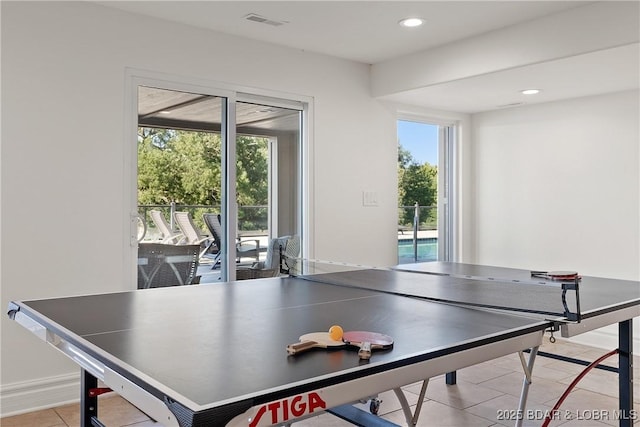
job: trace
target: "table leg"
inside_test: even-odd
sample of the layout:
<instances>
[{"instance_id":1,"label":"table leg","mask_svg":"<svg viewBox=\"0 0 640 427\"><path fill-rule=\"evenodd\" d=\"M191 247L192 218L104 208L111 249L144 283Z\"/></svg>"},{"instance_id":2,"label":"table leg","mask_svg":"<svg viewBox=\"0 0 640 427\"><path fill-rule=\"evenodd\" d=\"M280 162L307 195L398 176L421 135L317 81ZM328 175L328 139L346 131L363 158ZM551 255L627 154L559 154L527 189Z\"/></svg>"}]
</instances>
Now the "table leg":
<instances>
[{"instance_id":1,"label":"table leg","mask_svg":"<svg viewBox=\"0 0 640 427\"><path fill-rule=\"evenodd\" d=\"M633 330L633 319L630 319L619 323L619 383L619 403L620 415L619 423L620 427L631 427L636 416L633 410Z\"/></svg>"},{"instance_id":2,"label":"table leg","mask_svg":"<svg viewBox=\"0 0 640 427\"><path fill-rule=\"evenodd\" d=\"M97 388L97 378L82 368L81 373L81 427L92 427L92 418L97 418L97 410L98 400L97 396L90 396L89 390Z\"/></svg>"},{"instance_id":3,"label":"table leg","mask_svg":"<svg viewBox=\"0 0 640 427\"><path fill-rule=\"evenodd\" d=\"M524 379L519 403L518 412L517 411L518 416L516 420L515 427L521 427L523 422L524 415L526 407L526 403L528 395L529 387L532 382L532 372L539 346L531 349L529 357L528 363L525 364L523 352L519 352L519 356L522 362L523 368L525 375Z\"/></svg>"},{"instance_id":4,"label":"table leg","mask_svg":"<svg viewBox=\"0 0 640 427\"><path fill-rule=\"evenodd\" d=\"M421 409L424 402L424 399L429 382L428 378L423 381L415 411L412 413L408 402L405 395L401 388L397 388L393 390L401 405L408 427L413 427L417 426L417 424Z\"/></svg>"},{"instance_id":5,"label":"table leg","mask_svg":"<svg viewBox=\"0 0 640 427\"><path fill-rule=\"evenodd\" d=\"M446 373L445 378L446 384L449 385L455 385L457 381L457 371L454 371Z\"/></svg>"},{"instance_id":6,"label":"table leg","mask_svg":"<svg viewBox=\"0 0 640 427\"><path fill-rule=\"evenodd\" d=\"M97 389L98 382L97 378L87 371L83 369L81 371L81 391L80 414L80 427L106 427L103 423L98 420L98 396L101 392L95 393L91 393L91 391L104 390L109 390L107 389Z\"/></svg>"}]
</instances>

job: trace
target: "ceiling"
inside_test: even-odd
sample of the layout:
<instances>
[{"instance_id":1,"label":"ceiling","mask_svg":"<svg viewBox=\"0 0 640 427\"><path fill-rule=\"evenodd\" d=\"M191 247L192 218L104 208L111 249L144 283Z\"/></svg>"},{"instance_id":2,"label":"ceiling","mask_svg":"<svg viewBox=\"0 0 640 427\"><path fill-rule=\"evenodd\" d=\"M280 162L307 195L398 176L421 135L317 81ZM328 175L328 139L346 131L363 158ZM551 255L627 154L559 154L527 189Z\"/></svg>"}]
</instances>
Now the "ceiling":
<instances>
[{"instance_id":1,"label":"ceiling","mask_svg":"<svg viewBox=\"0 0 640 427\"><path fill-rule=\"evenodd\" d=\"M591 2L571 1L111 1L100 3L105 6L256 40L371 64L442 45L458 40L580 6ZM415 29L400 28L398 21L409 16L423 17L428 25ZM273 21L286 22L279 26L258 23L244 18L250 14L255 14Z\"/></svg>"},{"instance_id":2,"label":"ceiling","mask_svg":"<svg viewBox=\"0 0 640 427\"><path fill-rule=\"evenodd\" d=\"M223 99L219 97L141 86L138 89L138 125L144 127L157 127L175 129L221 132L221 124L223 113ZM268 136L273 131L297 131L299 127L299 111L244 102L236 102L236 131L239 133Z\"/></svg>"},{"instance_id":3,"label":"ceiling","mask_svg":"<svg viewBox=\"0 0 640 427\"><path fill-rule=\"evenodd\" d=\"M483 34L593 3L584 1L109 1L96 3L109 7L242 37L369 64L389 61ZM536 103L638 88L638 48L636 44L629 47L566 58L443 83L388 95L384 99L417 106L464 113L472 113L516 106L523 102ZM421 27L410 29L399 26L397 21L408 16L423 17L427 23ZM524 100L517 92L523 88L532 86L545 88L541 95ZM261 23L246 19L251 13L272 22ZM611 70L629 70L616 76L612 79Z\"/></svg>"},{"instance_id":4,"label":"ceiling","mask_svg":"<svg viewBox=\"0 0 640 427\"><path fill-rule=\"evenodd\" d=\"M602 50L546 62L484 74L465 79L456 80L383 97L383 99L411 105L421 105L446 111L473 113L562 100L635 89L640 86L638 44ZM541 92L533 96L522 95L520 91L529 87L543 88Z\"/></svg>"}]
</instances>

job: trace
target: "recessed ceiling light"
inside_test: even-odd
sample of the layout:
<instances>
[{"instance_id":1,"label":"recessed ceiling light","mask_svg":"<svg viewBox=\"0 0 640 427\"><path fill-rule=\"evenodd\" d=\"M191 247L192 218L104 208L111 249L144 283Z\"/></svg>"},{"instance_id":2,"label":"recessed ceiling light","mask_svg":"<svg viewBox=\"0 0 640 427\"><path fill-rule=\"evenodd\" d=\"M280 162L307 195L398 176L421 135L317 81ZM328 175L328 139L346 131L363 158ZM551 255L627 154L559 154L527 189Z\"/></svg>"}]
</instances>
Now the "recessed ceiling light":
<instances>
[{"instance_id":1,"label":"recessed ceiling light","mask_svg":"<svg viewBox=\"0 0 640 427\"><path fill-rule=\"evenodd\" d=\"M412 18L406 18L399 21L399 24L404 27L408 27L411 28L421 26L424 22L424 20L420 18L410 17Z\"/></svg>"},{"instance_id":2,"label":"recessed ceiling light","mask_svg":"<svg viewBox=\"0 0 640 427\"><path fill-rule=\"evenodd\" d=\"M523 90L520 92L524 95L532 95L537 94L541 91L537 89L525 89L527 90Z\"/></svg>"}]
</instances>

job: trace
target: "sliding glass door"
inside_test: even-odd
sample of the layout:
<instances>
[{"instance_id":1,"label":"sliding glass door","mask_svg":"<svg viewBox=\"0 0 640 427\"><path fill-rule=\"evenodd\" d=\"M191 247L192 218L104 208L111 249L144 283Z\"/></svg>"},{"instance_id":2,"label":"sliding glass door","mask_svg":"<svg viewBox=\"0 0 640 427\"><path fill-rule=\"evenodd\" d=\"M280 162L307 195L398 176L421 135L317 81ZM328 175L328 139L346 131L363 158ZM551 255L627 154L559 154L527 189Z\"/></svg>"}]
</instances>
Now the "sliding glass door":
<instances>
[{"instance_id":1,"label":"sliding glass door","mask_svg":"<svg viewBox=\"0 0 640 427\"><path fill-rule=\"evenodd\" d=\"M288 105L274 100L269 104L263 98L252 102L236 102L236 147L237 159L236 178L238 231L239 237L266 236L270 238L288 235L300 235L299 221L300 203L299 190L302 106L294 103ZM251 99L250 95L245 95L242 99Z\"/></svg>"},{"instance_id":2,"label":"sliding glass door","mask_svg":"<svg viewBox=\"0 0 640 427\"><path fill-rule=\"evenodd\" d=\"M223 96L165 87L150 83L137 86L137 118L136 185L138 213L145 227L138 237L140 249L169 250L160 244L178 246L199 246L197 277L177 278L183 281L217 282L235 279L237 270L266 260L270 239L285 235L301 235L301 134L304 104L298 102L234 93ZM151 261L138 256L138 287L167 286L158 279L153 283L145 276L149 269L142 267Z\"/></svg>"}]
</instances>

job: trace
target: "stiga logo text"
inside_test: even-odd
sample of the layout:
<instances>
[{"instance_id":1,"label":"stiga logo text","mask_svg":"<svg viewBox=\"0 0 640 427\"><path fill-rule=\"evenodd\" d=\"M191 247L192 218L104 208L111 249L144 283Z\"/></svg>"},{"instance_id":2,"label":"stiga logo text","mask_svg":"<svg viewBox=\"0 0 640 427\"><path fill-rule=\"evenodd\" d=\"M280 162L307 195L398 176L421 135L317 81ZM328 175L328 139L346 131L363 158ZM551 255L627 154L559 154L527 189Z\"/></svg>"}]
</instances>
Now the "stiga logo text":
<instances>
[{"instance_id":1,"label":"stiga logo text","mask_svg":"<svg viewBox=\"0 0 640 427\"><path fill-rule=\"evenodd\" d=\"M291 419L314 413L317 409L326 409L326 402L315 392L296 396L292 398L273 402L266 404L259 408L254 419L250 422L249 427L254 427L260 425L260 421L264 416L269 417L271 424L275 424L285 422Z\"/></svg>"}]
</instances>

